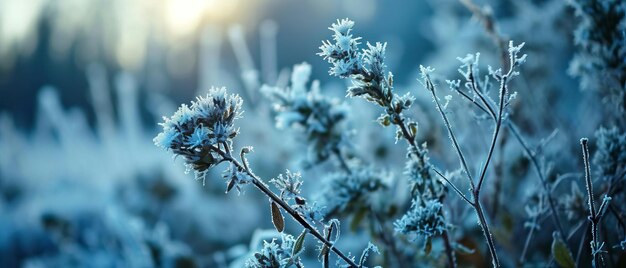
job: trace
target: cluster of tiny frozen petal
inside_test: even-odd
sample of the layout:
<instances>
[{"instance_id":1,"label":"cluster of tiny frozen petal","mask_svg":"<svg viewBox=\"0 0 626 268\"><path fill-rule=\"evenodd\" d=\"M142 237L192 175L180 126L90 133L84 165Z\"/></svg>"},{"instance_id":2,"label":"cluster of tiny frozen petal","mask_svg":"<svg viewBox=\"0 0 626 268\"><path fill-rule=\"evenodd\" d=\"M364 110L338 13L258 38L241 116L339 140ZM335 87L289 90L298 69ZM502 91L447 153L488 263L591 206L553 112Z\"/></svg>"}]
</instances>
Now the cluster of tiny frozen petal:
<instances>
[{"instance_id":1,"label":"cluster of tiny frozen petal","mask_svg":"<svg viewBox=\"0 0 626 268\"><path fill-rule=\"evenodd\" d=\"M303 183L300 172L293 172L286 170L285 174L280 174L275 178L274 178L269 181L280 191L280 198L288 204L300 215L310 222L319 222L323 220L323 208L314 202L311 205L305 198L300 195L301 189Z\"/></svg>"},{"instance_id":2,"label":"cluster of tiny frozen petal","mask_svg":"<svg viewBox=\"0 0 626 268\"><path fill-rule=\"evenodd\" d=\"M301 199L297 201L296 200L296 204L291 206L309 222L321 222L324 218L324 207L320 205L315 202L311 204L307 204L304 200L305 199Z\"/></svg>"},{"instance_id":3,"label":"cluster of tiny frozen petal","mask_svg":"<svg viewBox=\"0 0 626 268\"><path fill-rule=\"evenodd\" d=\"M301 250L293 256L293 249L296 242L293 236L285 234L281 234L281 242L276 244L276 238L269 242L265 241L263 243L263 248L246 261L245 266L249 268L275 268L298 267L304 267L299 257Z\"/></svg>"},{"instance_id":4,"label":"cluster of tiny frozen petal","mask_svg":"<svg viewBox=\"0 0 626 268\"><path fill-rule=\"evenodd\" d=\"M384 107L386 103L390 103L393 96L391 92L391 75L386 76L385 72L386 66L384 62L385 56L386 43L367 44L368 48L361 51L358 48L360 37L354 37L351 33L354 22L348 19L344 19L333 25L329 29L333 31L333 36L334 44L329 41L324 41L318 54L328 61L331 65L329 73L340 78L353 78L353 86L348 89L348 95L353 97L362 96L370 101L375 102Z\"/></svg>"},{"instance_id":5,"label":"cluster of tiny frozen petal","mask_svg":"<svg viewBox=\"0 0 626 268\"><path fill-rule=\"evenodd\" d=\"M302 182L301 176L299 172L293 173L287 170L285 174L280 174L275 178L269 181L272 183L279 189L281 193L280 196L285 200L289 200L294 199L300 195L301 188Z\"/></svg>"},{"instance_id":6,"label":"cluster of tiny frozen petal","mask_svg":"<svg viewBox=\"0 0 626 268\"><path fill-rule=\"evenodd\" d=\"M422 205L414 201L410 210L401 218L394 223L396 232L406 235L409 239L414 240L418 238L429 238L433 236L440 235L446 230L446 224L441 212L442 212L442 203L437 200L428 200Z\"/></svg>"},{"instance_id":7,"label":"cluster of tiny frozen petal","mask_svg":"<svg viewBox=\"0 0 626 268\"><path fill-rule=\"evenodd\" d=\"M331 215L356 212L360 209L371 205L373 195L381 190L388 189L390 185L390 176L389 174L368 168L359 168L349 174L344 172L332 173L325 177L323 182L324 184L321 196L318 198L326 210L325 215Z\"/></svg>"},{"instance_id":8,"label":"cluster of tiny frozen petal","mask_svg":"<svg viewBox=\"0 0 626 268\"><path fill-rule=\"evenodd\" d=\"M391 72L387 73L385 61L386 43L367 44L367 48L358 51L360 37L355 37L350 33L354 24L351 20L345 19L329 28L334 32L333 37L335 43L324 41L319 54L332 65L329 74L344 78L349 78L353 81L346 94L351 97L362 97L368 101L375 103L386 110L377 120L384 126L394 125L398 126L397 137L408 135L400 129L407 125L416 130L418 124L402 117L402 112L410 108L415 98L409 94L402 96L393 93L393 76ZM349 48L341 45L340 41L352 44ZM408 133L410 140L415 139L415 133ZM341 72L336 69L343 70L345 66L350 67ZM346 60L354 64L345 65Z\"/></svg>"},{"instance_id":9,"label":"cluster of tiny frozen petal","mask_svg":"<svg viewBox=\"0 0 626 268\"><path fill-rule=\"evenodd\" d=\"M329 41L324 41L320 49L319 55L332 64L329 73L342 78L347 78L352 75L360 73L363 67L363 61L361 52L358 51L358 48L360 37L353 37L351 32L354 25L354 22L348 19L342 19L333 24L329 28L333 33L333 42Z\"/></svg>"},{"instance_id":10,"label":"cluster of tiny frozen petal","mask_svg":"<svg viewBox=\"0 0 626 268\"><path fill-rule=\"evenodd\" d=\"M313 82L310 87L306 87L311 73L311 66L305 62L294 66L291 78L291 87L281 88L264 86L262 90L274 103L274 109L276 113L276 124L278 128L293 128L304 133L308 145L308 160L312 163L318 163L324 161L346 141L345 130L342 125L348 114L348 107L337 100L326 97L321 94L318 80Z\"/></svg>"},{"instance_id":11,"label":"cluster of tiny frozen petal","mask_svg":"<svg viewBox=\"0 0 626 268\"><path fill-rule=\"evenodd\" d=\"M427 155L428 151L424 143L421 148L418 150L412 147L408 147L407 160L404 172L412 185L412 193L416 198L427 199L440 199L445 193L444 188L440 180L434 179L434 175L432 170L432 166Z\"/></svg>"},{"instance_id":12,"label":"cluster of tiny frozen petal","mask_svg":"<svg viewBox=\"0 0 626 268\"><path fill-rule=\"evenodd\" d=\"M223 172L223 177L227 182L227 192L231 190L234 187L236 187L239 193L242 193L242 186L252 182L253 178L249 176L246 172L234 164L230 163L228 168Z\"/></svg>"},{"instance_id":13,"label":"cluster of tiny frozen petal","mask_svg":"<svg viewBox=\"0 0 626 268\"><path fill-rule=\"evenodd\" d=\"M237 95L227 93L225 88L211 88L205 97L199 97L189 105L183 104L170 118L164 117L164 122L159 124L164 128L153 140L156 145L184 158L187 166L195 171L198 177L203 177L206 170L218 163L218 157L214 153L211 147L231 142L238 132L234 125L234 121L240 117L242 113L241 107L242 99Z\"/></svg>"},{"instance_id":14,"label":"cluster of tiny frozen petal","mask_svg":"<svg viewBox=\"0 0 626 268\"><path fill-rule=\"evenodd\" d=\"M615 104L619 115L623 115L625 111L626 99L626 2L610 0L570 0L571 5L575 8L577 15L580 19L580 23L574 34L575 41L580 48L571 63L569 72L573 75L580 78L582 89L598 90L605 99Z\"/></svg>"},{"instance_id":15,"label":"cluster of tiny frozen petal","mask_svg":"<svg viewBox=\"0 0 626 268\"><path fill-rule=\"evenodd\" d=\"M596 144L597 148L593 158L594 165L598 170L599 177L608 180L617 180L626 176L626 132L622 132L616 127L611 128L601 128L594 133L597 139Z\"/></svg>"}]
</instances>

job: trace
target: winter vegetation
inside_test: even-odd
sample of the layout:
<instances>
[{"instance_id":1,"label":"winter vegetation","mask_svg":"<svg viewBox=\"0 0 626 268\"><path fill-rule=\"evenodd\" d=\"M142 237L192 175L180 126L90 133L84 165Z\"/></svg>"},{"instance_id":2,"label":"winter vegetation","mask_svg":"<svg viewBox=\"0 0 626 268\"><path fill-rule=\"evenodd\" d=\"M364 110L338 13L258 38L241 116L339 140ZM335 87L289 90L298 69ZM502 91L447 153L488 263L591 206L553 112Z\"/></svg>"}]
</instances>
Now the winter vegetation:
<instances>
[{"instance_id":1,"label":"winter vegetation","mask_svg":"<svg viewBox=\"0 0 626 268\"><path fill-rule=\"evenodd\" d=\"M258 15L239 2L206 4L169 2L154 5L90 0L83 4L48 1L0 2L0 63L0 141L0 267L528 267L626 267L626 2L616 0L512 1L434 0L400 5L373 0L301 2L254 0L249 3ZM19 20L10 13L20 14L27 26L11 31ZM67 15L70 9L81 9L85 14ZM111 16L93 15L97 7ZM112 29L98 25L117 20ZM22 92L35 85L27 99ZM81 77L85 87L69 77Z\"/></svg>"}]
</instances>

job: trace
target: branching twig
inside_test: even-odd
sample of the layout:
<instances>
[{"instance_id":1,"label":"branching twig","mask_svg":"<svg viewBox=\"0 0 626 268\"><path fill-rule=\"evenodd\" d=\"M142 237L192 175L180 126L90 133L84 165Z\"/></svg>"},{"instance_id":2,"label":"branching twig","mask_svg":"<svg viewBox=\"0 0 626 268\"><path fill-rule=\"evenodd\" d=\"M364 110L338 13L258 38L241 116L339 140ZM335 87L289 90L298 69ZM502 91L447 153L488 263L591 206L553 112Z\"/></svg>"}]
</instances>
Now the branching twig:
<instances>
[{"instance_id":1,"label":"branching twig","mask_svg":"<svg viewBox=\"0 0 626 268\"><path fill-rule=\"evenodd\" d=\"M271 191L268 186L263 183L261 179L248 168L232 157L231 152L226 152L212 145L211 149L232 164L243 171L252 178L252 182L256 188L257 188L283 209L295 220L306 229L315 237L326 246L352 267L359 267L356 263L335 246L327 239L311 224L294 209L278 196Z\"/></svg>"}]
</instances>

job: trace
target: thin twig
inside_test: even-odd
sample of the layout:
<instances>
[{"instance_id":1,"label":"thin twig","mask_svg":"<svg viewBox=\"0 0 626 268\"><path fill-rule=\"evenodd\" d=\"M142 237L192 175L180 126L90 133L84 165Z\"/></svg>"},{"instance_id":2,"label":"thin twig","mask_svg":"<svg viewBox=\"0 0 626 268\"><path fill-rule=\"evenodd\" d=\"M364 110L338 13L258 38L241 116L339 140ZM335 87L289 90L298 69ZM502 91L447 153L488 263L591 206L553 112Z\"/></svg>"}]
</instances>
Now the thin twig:
<instances>
[{"instance_id":1,"label":"thin twig","mask_svg":"<svg viewBox=\"0 0 626 268\"><path fill-rule=\"evenodd\" d=\"M315 237L326 246L329 248L342 259L351 267L359 267L356 263L335 246L327 239L311 224L287 203L275 194L264 184L260 178L231 156L230 152L225 152L215 146L211 146L211 149L217 153L223 158L230 162L243 171L252 178L252 182L256 188L257 188L282 208L295 220L306 229Z\"/></svg>"},{"instance_id":2,"label":"thin twig","mask_svg":"<svg viewBox=\"0 0 626 268\"><path fill-rule=\"evenodd\" d=\"M544 191L547 196L549 207L551 211L553 216L553 220L558 230L561 237L566 237L564 229L557 212L555 202L553 198L547 181L542 171L538 161L534 152L530 148L517 128L514 122L508 120L504 122L504 123L511 132L518 142L522 147L525 153L531 161L531 162L544 189ZM455 88L458 93L472 103L483 112L491 116L491 113L487 110L491 110L484 107L480 104L476 102L468 95L463 91L459 89ZM492 116L491 118L494 122L498 119Z\"/></svg>"},{"instance_id":3,"label":"thin twig","mask_svg":"<svg viewBox=\"0 0 626 268\"><path fill-rule=\"evenodd\" d=\"M473 206L474 206L474 203L467 198L449 179L437 169L436 168L432 168L432 170L444 180L447 184L451 186L456 193L465 201L469 204Z\"/></svg>"},{"instance_id":4,"label":"thin twig","mask_svg":"<svg viewBox=\"0 0 626 268\"><path fill-rule=\"evenodd\" d=\"M427 75L425 82L426 87L431 93L437 108L441 115L448 132L450 139L452 140L453 146L455 150L463 168L469 179L470 185L473 192L475 188L471 172L468 167L467 162L458 142L452 130L451 125L436 95L435 90L435 86Z\"/></svg>"},{"instance_id":5,"label":"thin twig","mask_svg":"<svg viewBox=\"0 0 626 268\"><path fill-rule=\"evenodd\" d=\"M498 135L502 120L502 116L504 105L505 92L501 92L500 104L500 108L496 127L491 147L481 175L478 187L475 186L470 172L467 166L466 161L446 115L439 101L435 92L435 87L428 75L425 78L424 84L431 93L438 110L443 119L445 125L448 131L448 134L451 140L463 167L464 168L469 180L472 192L473 200L473 205L488 246L492 261L493 267L500 267L500 263L497 254L494 241L487 222L480 200L480 185L484 179L485 171L488 165L492 155ZM503 87L506 88L506 77L509 75L504 75L502 83Z\"/></svg>"}]
</instances>

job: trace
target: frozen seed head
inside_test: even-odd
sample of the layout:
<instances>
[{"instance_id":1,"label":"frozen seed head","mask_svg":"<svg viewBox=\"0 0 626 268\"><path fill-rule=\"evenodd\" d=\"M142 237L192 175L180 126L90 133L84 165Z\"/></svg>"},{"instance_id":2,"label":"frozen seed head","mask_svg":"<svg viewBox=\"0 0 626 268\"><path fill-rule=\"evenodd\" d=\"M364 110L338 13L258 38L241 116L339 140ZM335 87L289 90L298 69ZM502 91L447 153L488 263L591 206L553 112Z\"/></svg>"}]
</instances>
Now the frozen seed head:
<instances>
[{"instance_id":1,"label":"frozen seed head","mask_svg":"<svg viewBox=\"0 0 626 268\"><path fill-rule=\"evenodd\" d=\"M400 219L394 223L396 232L407 235L409 239L414 240L419 237L428 238L433 236L442 234L446 227L444 219L441 213L442 211L442 203L436 200L429 200L422 204L418 204L414 202L410 210Z\"/></svg>"},{"instance_id":2,"label":"frozen seed head","mask_svg":"<svg viewBox=\"0 0 626 268\"><path fill-rule=\"evenodd\" d=\"M176 112L169 118L163 116L162 130L153 140L157 146L172 152L176 156L182 156L185 160L187 166L195 171L197 175L202 175L209 168L217 164L219 158L212 149L224 144L231 143L233 138L238 134L238 129L234 125L234 121L242 116L242 100L237 94L227 94L226 89L222 88L211 88L206 96L197 97L190 105L182 104Z\"/></svg>"},{"instance_id":3,"label":"frozen seed head","mask_svg":"<svg viewBox=\"0 0 626 268\"><path fill-rule=\"evenodd\" d=\"M322 46L319 47L321 51L318 54L333 65L330 67L329 74L343 78L348 78L350 75L358 73L362 67L362 63L361 54L358 50L358 48L360 37L353 37L351 31L354 25L354 22L348 19L344 19L332 24L329 28L333 33L333 42L327 40L322 43Z\"/></svg>"}]
</instances>

